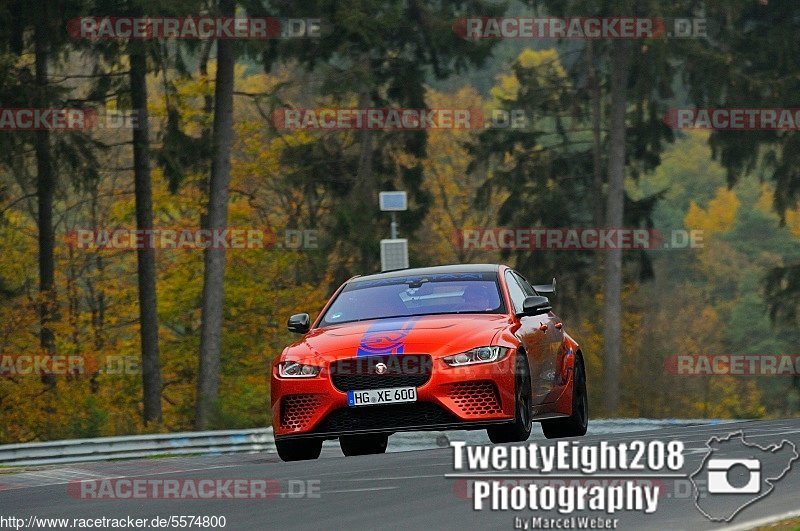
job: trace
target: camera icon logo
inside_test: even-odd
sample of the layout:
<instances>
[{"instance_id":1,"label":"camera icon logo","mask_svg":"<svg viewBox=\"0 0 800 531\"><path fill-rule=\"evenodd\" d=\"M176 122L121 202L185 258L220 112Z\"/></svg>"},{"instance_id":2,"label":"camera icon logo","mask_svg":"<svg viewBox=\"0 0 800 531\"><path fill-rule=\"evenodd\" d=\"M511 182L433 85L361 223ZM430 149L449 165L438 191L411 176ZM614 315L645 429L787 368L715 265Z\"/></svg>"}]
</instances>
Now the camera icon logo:
<instances>
[{"instance_id":1,"label":"camera icon logo","mask_svg":"<svg viewBox=\"0 0 800 531\"><path fill-rule=\"evenodd\" d=\"M706 444L705 456L696 470L688 476L694 487L694 501L697 508L704 516L713 522L729 522L746 507L750 506L773 492L776 486L791 470L795 462L800 461L800 455L794 443L786 439L764 446L746 440L742 430L723 436L715 435L710 437Z\"/></svg>"},{"instance_id":2,"label":"camera icon logo","mask_svg":"<svg viewBox=\"0 0 800 531\"><path fill-rule=\"evenodd\" d=\"M759 460L755 459L709 459L707 465L708 474L707 487L709 494L759 494L761 487L761 464ZM731 481L731 473L735 474L741 470L745 472L749 475L746 483L736 482L738 486L734 485Z\"/></svg>"}]
</instances>

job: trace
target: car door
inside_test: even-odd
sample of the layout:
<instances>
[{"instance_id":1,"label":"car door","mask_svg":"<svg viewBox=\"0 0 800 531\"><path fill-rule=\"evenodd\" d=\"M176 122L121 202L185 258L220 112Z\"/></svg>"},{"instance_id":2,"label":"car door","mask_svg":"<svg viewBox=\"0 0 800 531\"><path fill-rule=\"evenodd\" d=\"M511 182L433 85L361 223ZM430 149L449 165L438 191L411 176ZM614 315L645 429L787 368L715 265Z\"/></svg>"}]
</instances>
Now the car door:
<instances>
[{"instance_id":1,"label":"car door","mask_svg":"<svg viewBox=\"0 0 800 531\"><path fill-rule=\"evenodd\" d=\"M546 397L549 390L542 387L542 373L548 365L548 361L551 356L549 338L547 334L549 318L547 314L535 316L519 316L520 327L516 333L526 351L530 370L533 404L541 403ZM521 277L508 270L505 278L515 314L521 314L524 300L528 295L520 281Z\"/></svg>"},{"instance_id":2,"label":"car door","mask_svg":"<svg viewBox=\"0 0 800 531\"><path fill-rule=\"evenodd\" d=\"M537 372L532 374L533 381L534 399L540 402L548 402L548 395L556 385L558 362L560 358L563 341L563 333L561 320L552 312L528 318L533 320L533 325L538 326L539 336L537 336L542 343L541 348L541 356L537 363ZM538 295L528 281L514 270L512 274L519 284L526 296Z\"/></svg>"}]
</instances>

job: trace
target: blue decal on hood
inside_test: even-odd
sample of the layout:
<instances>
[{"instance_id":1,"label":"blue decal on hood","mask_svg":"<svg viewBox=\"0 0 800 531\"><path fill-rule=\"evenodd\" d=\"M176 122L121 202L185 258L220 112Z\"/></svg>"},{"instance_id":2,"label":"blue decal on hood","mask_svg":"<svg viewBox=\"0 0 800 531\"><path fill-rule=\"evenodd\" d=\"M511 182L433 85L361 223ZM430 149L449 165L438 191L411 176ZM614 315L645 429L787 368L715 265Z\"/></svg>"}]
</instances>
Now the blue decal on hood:
<instances>
[{"instance_id":1,"label":"blue decal on hood","mask_svg":"<svg viewBox=\"0 0 800 531\"><path fill-rule=\"evenodd\" d=\"M356 354L358 356L365 356L385 354L402 354L404 350L404 341L406 337L415 324L417 319L414 318L401 321L380 321L374 324L367 329L361 339Z\"/></svg>"}]
</instances>

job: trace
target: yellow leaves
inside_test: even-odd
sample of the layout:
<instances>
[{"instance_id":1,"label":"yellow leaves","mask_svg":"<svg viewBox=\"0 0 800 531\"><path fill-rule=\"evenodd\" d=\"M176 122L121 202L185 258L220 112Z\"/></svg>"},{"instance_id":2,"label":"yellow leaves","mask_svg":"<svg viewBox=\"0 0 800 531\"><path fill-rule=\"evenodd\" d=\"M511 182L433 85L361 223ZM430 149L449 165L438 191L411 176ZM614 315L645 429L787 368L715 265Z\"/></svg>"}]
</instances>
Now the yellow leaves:
<instances>
[{"instance_id":1,"label":"yellow leaves","mask_svg":"<svg viewBox=\"0 0 800 531\"><path fill-rule=\"evenodd\" d=\"M771 213L773 210L773 202L774 192L773 187L766 183L761 183L759 193L759 197L755 206L761 211L765 213Z\"/></svg>"},{"instance_id":2,"label":"yellow leaves","mask_svg":"<svg viewBox=\"0 0 800 531\"><path fill-rule=\"evenodd\" d=\"M800 238L800 211L796 210L790 210L786 212L786 225L789 230L794 237Z\"/></svg>"},{"instance_id":3,"label":"yellow leaves","mask_svg":"<svg viewBox=\"0 0 800 531\"><path fill-rule=\"evenodd\" d=\"M424 185L434 198L425 223L426 230L419 233L419 247L411 252L426 256L431 263L444 263L462 261L469 257L463 255L455 243L454 234L461 228L484 226L495 219L496 210L505 198L504 193L493 193L482 208L476 209L473 204L477 189L485 182L486 174L471 175L468 169L473 160L465 145L478 131L468 129L446 130L434 130L429 132L426 158L421 161L424 172ZM465 87L451 93L439 92L430 89L426 94L426 103L431 108L485 109L485 102L473 87ZM401 162L410 164L413 160L400 158Z\"/></svg>"},{"instance_id":4,"label":"yellow leaves","mask_svg":"<svg viewBox=\"0 0 800 531\"><path fill-rule=\"evenodd\" d=\"M502 75L497 77L498 84L491 88L491 93L492 97L498 100L506 101L509 100L516 100L520 84L516 76L512 75Z\"/></svg>"},{"instance_id":5,"label":"yellow leaves","mask_svg":"<svg viewBox=\"0 0 800 531\"><path fill-rule=\"evenodd\" d=\"M705 239L716 234L724 234L732 229L740 203L734 191L719 187L715 196L709 203L705 210L692 201L684 220L685 227L690 230L703 230Z\"/></svg>"},{"instance_id":6,"label":"yellow leaves","mask_svg":"<svg viewBox=\"0 0 800 531\"><path fill-rule=\"evenodd\" d=\"M745 257L739 253L728 243L716 237L727 233L732 230L737 217L740 202L735 192L724 187L719 187L714 197L708 202L708 206L704 209L692 201L684 218L684 225L687 230L697 230L702 231L701 235L704 247L695 249L697 260L696 268L702 273L712 278L717 285L725 283L735 285L741 275L742 269L747 266Z\"/></svg>"},{"instance_id":7,"label":"yellow leaves","mask_svg":"<svg viewBox=\"0 0 800 531\"><path fill-rule=\"evenodd\" d=\"M701 315L700 316L701 322L706 323L708 327L712 329L716 329L718 325L719 318L718 313L714 308L709 306L705 306L701 311Z\"/></svg>"},{"instance_id":8,"label":"yellow leaves","mask_svg":"<svg viewBox=\"0 0 800 531\"><path fill-rule=\"evenodd\" d=\"M55 332L57 353L98 353L140 357L135 251L120 250L84 250L65 245L62 232L76 227L104 229L136 227L132 172L112 171L102 173L96 196L64 186L70 197L63 203L57 198L56 282L60 317L49 326ZM323 304L331 277L316 285L298 284L298 271L311 255L279 249L232 249L227 253L222 387L228 400L226 411L241 425L266 424L269 374L264 362L294 339L284 327L289 313L318 310ZM53 391L47 391L37 376L17 379L0 378L0 395L9 414L0 428L0 442L143 432L150 428L141 426L141 375L100 374L90 383L88 377L69 380L61 376ZM190 429L193 413L203 278L203 251L160 249L156 251L159 335L164 386L164 430ZM280 162L284 148L309 142L316 133L301 130L275 136L249 96L235 97L235 145L231 155L232 177L228 227L243 229L271 229L282 236L288 217L280 192L297 193L285 177L293 168ZM38 318L36 310L36 225L24 204L6 211L0 233L4 251L0 261L5 288L30 286L26 292L0 305L0 352L27 353L38 347ZM205 207L207 167L185 177L178 194L170 193L162 170L153 158L151 168L155 228L198 228ZM170 104L178 110L183 131L198 137L212 118L204 109L204 98L213 93L213 63L207 78L168 75ZM158 140L167 115L164 81L160 74L148 76L153 142ZM262 74L248 76L244 67L236 67L236 89L254 95L273 90L283 76ZM101 168L130 166L130 147L102 153ZM120 140L130 141L130 130L120 131ZM292 196L293 205L302 205L303 196Z\"/></svg>"},{"instance_id":9,"label":"yellow leaves","mask_svg":"<svg viewBox=\"0 0 800 531\"><path fill-rule=\"evenodd\" d=\"M210 127L212 118L204 109L204 97L213 95L213 77L184 77L170 78L169 82L175 92L167 97L164 93L164 80L151 75L148 79L148 88L150 95L148 106L151 117L159 119L162 123L166 123L167 115L167 104L178 110L184 131L189 136L199 137L203 129Z\"/></svg>"},{"instance_id":10,"label":"yellow leaves","mask_svg":"<svg viewBox=\"0 0 800 531\"><path fill-rule=\"evenodd\" d=\"M566 71L561 63L557 50L553 49L538 50L526 49L519 54L514 66L525 71L526 83L531 88L552 87L551 91L546 91L540 96L544 99L558 99L559 89L570 86ZM507 75L501 75L497 77L497 83L491 90L491 95L495 100L504 101L513 101L517 99L521 85L518 77L519 73Z\"/></svg>"},{"instance_id":11,"label":"yellow leaves","mask_svg":"<svg viewBox=\"0 0 800 531\"><path fill-rule=\"evenodd\" d=\"M394 150L391 154L393 159L397 164L398 166L406 168L412 168L417 166L420 162L418 158L411 153L406 152L398 150Z\"/></svg>"},{"instance_id":12,"label":"yellow leaves","mask_svg":"<svg viewBox=\"0 0 800 531\"><path fill-rule=\"evenodd\" d=\"M242 92L250 94L254 94L267 92L273 90L277 84L289 78L286 73L277 75L270 75L263 73L249 75L245 75L247 68L243 65L238 65L235 74L235 84L236 90Z\"/></svg>"},{"instance_id":13,"label":"yellow leaves","mask_svg":"<svg viewBox=\"0 0 800 531\"><path fill-rule=\"evenodd\" d=\"M542 70L545 75L553 75L559 78L566 79L567 75L565 70L561 64L557 50L553 49L539 50L524 49L519 55L517 62L522 68L536 70Z\"/></svg>"},{"instance_id":14,"label":"yellow leaves","mask_svg":"<svg viewBox=\"0 0 800 531\"><path fill-rule=\"evenodd\" d=\"M705 353L716 350L720 345L720 326L718 312L708 305L697 308L699 315L686 314L678 317L680 327L671 339L674 343L677 353L686 354L692 354Z\"/></svg>"},{"instance_id":15,"label":"yellow leaves","mask_svg":"<svg viewBox=\"0 0 800 531\"><path fill-rule=\"evenodd\" d=\"M710 382L706 382L706 395L714 398L697 405L698 415L707 418L728 418L749 419L763 417L766 413L766 409L761 403L761 393L754 381L738 379L731 377L715 377Z\"/></svg>"},{"instance_id":16,"label":"yellow leaves","mask_svg":"<svg viewBox=\"0 0 800 531\"><path fill-rule=\"evenodd\" d=\"M422 163L427 169L440 175L444 172L448 171L455 175L459 174L464 175L469 161L466 150L461 143L475 132L468 130L442 130L434 129L429 132L428 149L429 157ZM479 94L472 87L465 87L451 94L429 90L426 95L427 104L432 108L454 108L481 109L483 104Z\"/></svg>"},{"instance_id":17,"label":"yellow leaves","mask_svg":"<svg viewBox=\"0 0 800 531\"><path fill-rule=\"evenodd\" d=\"M760 193L756 204L756 208L765 213L770 214L774 214L774 209L773 205L774 199L774 185L766 183L762 183L760 187ZM800 207L785 211L785 217L786 227L795 238L800 238Z\"/></svg>"}]
</instances>

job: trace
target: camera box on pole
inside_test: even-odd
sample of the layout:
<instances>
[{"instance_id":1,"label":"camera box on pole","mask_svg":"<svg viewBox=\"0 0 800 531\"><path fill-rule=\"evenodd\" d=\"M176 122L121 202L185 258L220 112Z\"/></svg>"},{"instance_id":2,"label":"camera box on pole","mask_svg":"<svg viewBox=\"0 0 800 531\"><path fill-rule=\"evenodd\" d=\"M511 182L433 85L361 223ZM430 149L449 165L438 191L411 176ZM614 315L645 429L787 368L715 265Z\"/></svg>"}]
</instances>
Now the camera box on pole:
<instances>
[{"instance_id":1,"label":"camera box on pole","mask_svg":"<svg viewBox=\"0 0 800 531\"><path fill-rule=\"evenodd\" d=\"M408 254L408 239L384 239L380 241L381 257L381 271L404 269L409 267Z\"/></svg>"}]
</instances>

